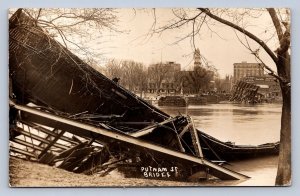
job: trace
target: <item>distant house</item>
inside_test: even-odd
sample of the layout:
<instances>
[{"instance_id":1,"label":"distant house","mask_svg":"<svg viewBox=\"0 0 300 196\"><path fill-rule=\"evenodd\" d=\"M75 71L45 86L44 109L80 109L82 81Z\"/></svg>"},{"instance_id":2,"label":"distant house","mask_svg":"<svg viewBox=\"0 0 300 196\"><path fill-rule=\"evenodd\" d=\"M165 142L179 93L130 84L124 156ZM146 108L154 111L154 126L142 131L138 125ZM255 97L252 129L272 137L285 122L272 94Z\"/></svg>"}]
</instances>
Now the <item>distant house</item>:
<instances>
[{"instance_id":1,"label":"distant house","mask_svg":"<svg viewBox=\"0 0 300 196\"><path fill-rule=\"evenodd\" d=\"M262 64L258 63L248 63L245 61L244 61L240 63L235 63L233 64L234 68L234 79L233 77L234 83L236 83L243 78L247 76L264 76L264 70Z\"/></svg>"},{"instance_id":2,"label":"distant house","mask_svg":"<svg viewBox=\"0 0 300 196\"><path fill-rule=\"evenodd\" d=\"M146 90L150 93L171 94L175 93L176 92L175 77L180 71L181 69L181 65L177 63L173 62L168 62L164 63L159 63L153 64L148 67L148 90Z\"/></svg>"},{"instance_id":3,"label":"distant house","mask_svg":"<svg viewBox=\"0 0 300 196\"><path fill-rule=\"evenodd\" d=\"M220 83L217 90L220 92L225 93L230 93L230 92L232 89L232 80L233 80L232 76L226 75L225 79L220 79Z\"/></svg>"}]
</instances>

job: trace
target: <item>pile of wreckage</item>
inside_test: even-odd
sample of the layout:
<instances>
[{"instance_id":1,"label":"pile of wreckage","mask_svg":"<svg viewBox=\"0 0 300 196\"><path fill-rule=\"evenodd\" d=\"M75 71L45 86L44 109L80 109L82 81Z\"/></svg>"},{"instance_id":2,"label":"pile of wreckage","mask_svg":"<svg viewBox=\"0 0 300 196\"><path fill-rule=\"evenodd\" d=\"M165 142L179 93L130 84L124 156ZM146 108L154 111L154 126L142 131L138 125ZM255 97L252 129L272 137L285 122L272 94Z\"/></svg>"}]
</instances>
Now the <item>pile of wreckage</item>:
<instances>
[{"instance_id":1,"label":"pile of wreckage","mask_svg":"<svg viewBox=\"0 0 300 196\"><path fill-rule=\"evenodd\" d=\"M232 95L229 100L232 102L245 103L252 103L252 104L260 102L258 96L260 96L259 92L258 94L259 86L249 83L242 81L240 81L234 86Z\"/></svg>"},{"instance_id":2,"label":"pile of wreckage","mask_svg":"<svg viewBox=\"0 0 300 196\"><path fill-rule=\"evenodd\" d=\"M105 175L116 168L128 177L153 178L182 181L215 178L223 180L243 180L249 177L224 167L222 163L235 159L274 154L278 154L279 148L279 143L273 143L256 146L243 146L221 141L206 134L195 128L192 119L188 116L181 115L173 117L161 111L92 68L51 37L48 33L38 26L36 21L20 9L11 16L9 23L9 66L10 88L10 156L13 156L54 166L77 173Z\"/></svg>"}]
</instances>

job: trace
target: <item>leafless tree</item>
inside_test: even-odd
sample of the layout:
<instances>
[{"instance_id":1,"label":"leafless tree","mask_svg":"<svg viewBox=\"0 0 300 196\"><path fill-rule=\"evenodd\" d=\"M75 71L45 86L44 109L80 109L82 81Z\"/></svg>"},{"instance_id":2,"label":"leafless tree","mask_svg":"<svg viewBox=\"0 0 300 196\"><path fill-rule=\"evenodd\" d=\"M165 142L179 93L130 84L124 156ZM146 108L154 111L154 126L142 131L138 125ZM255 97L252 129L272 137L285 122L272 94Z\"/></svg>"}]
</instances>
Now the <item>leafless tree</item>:
<instances>
[{"instance_id":1,"label":"leafless tree","mask_svg":"<svg viewBox=\"0 0 300 196\"><path fill-rule=\"evenodd\" d=\"M154 24L151 29L151 35L158 33L160 34L166 31L174 29L190 28L190 32L176 41L179 42L185 39L190 39L193 47L196 48L195 41L201 34L201 30L205 28L209 30L211 33L221 37L214 29L215 26L221 24L231 28L236 32L237 37L244 46L249 49L251 54L261 63L268 74L273 76L279 81L282 93L283 102L281 122L280 147L279 161L276 181L276 185L286 185L290 184L291 178L291 97L290 58L290 13L288 9L276 9L272 8L262 9L219 9L198 8L194 9L172 9L174 16L167 25L157 26L157 19L154 13ZM270 16L270 25L265 25L264 32L270 36L268 38L262 39L260 34L252 29L253 25L249 19L258 18L266 14ZM276 71L271 69L268 65L264 63L260 55L263 50L273 61L276 66ZM276 50L273 49L273 45L277 46ZM242 39L239 35L243 35ZM249 44L250 40L252 44Z\"/></svg>"},{"instance_id":2,"label":"leafless tree","mask_svg":"<svg viewBox=\"0 0 300 196\"><path fill-rule=\"evenodd\" d=\"M111 79L116 78L121 78L123 76L122 69L121 61L120 61L113 59L111 60L110 60L106 63L105 68L105 74L107 77Z\"/></svg>"},{"instance_id":3,"label":"leafless tree","mask_svg":"<svg viewBox=\"0 0 300 196\"><path fill-rule=\"evenodd\" d=\"M91 48L87 48L86 43L91 40L104 36L102 32L105 29L111 30L116 32L120 32L116 26L117 21L116 13L116 9L104 8L23 8L24 12L35 20L37 25L38 25L48 32L49 36L55 37L56 40L60 42L66 47L74 52L79 55L86 60L92 56L95 56L96 52L91 50ZM11 8L10 12L11 14L15 11ZM102 53L98 51L97 55L101 55Z\"/></svg>"},{"instance_id":4,"label":"leafless tree","mask_svg":"<svg viewBox=\"0 0 300 196\"><path fill-rule=\"evenodd\" d=\"M132 91L138 91L141 93L146 89L147 81L147 76L146 72L145 67L142 63L140 63L130 60L119 60L111 59L106 65L106 76L112 79L113 78L119 78L120 80L120 84L128 89Z\"/></svg>"},{"instance_id":5,"label":"leafless tree","mask_svg":"<svg viewBox=\"0 0 300 196\"><path fill-rule=\"evenodd\" d=\"M123 77L125 81L125 83L129 90L135 90L142 91L146 82L144 66L142 63L140 63L132 61L123 61L122 63Z\"/></svg>"},{"instance_id":6,"label":"leafless tree","mask_svg":"<svg viewBox=\"0 0 300 196\"><path fill-rule=\"evenodd\" d=\"M148 71L149 82L152 83L154 83L156 91L156 93L159 93L159 91L161 88L162 83L164 79L170 78L171 77L167 77L168 73L169 70L167 66L166 66L162 63L157 63L149 66Z\"/></svg>"}]
</instances>

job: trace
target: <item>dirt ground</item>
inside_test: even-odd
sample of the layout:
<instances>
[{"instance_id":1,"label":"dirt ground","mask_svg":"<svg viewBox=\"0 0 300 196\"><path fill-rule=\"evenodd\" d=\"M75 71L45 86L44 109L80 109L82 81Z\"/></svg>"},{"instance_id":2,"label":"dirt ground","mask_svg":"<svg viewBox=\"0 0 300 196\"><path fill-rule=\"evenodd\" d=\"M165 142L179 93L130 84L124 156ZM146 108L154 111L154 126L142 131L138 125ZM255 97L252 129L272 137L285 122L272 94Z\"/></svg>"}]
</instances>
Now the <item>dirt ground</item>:
<instances>
[{"instance_id":1,"label":"dirt ground","mask_svg":"<svg viewBox=\"0 0 300 196\"><path fill-rule=\"evenodd\" d=\"M104 177L102 177L95 175L90 176L81 174L77 174L70 172L57 168L37 163L27 161L15 158L10 158L9 172L9 181L11 187L109 187L113 186L118 187L130 187L169 186L202 186L199 183L183 182L166 181L158 180L143 179L131 178L124 178L119 172L114 172Z\"/></svg>"},{"instance_id":2,"label":"dirt ground","mask_svg":"<svg viewBox=\"0 0 300 196\"><path fill-rule=\"evenodd\" d=\"M11 187L156 187L161 186L165 187L184 186L274 186L275 182L277 167L278 156L267 157L235 162L230 165L229 169L242 173L250 177L249 179L244 181L228 180L224 181L218 180L213 180L194 182L181 182L134 178L126 178L120 172L114 171L104 177L96 174L92 175L76 174L68 171L42 164L27 161L15 158L10 158L9 172L9 182Z\"/></svg>"}]
</instances>

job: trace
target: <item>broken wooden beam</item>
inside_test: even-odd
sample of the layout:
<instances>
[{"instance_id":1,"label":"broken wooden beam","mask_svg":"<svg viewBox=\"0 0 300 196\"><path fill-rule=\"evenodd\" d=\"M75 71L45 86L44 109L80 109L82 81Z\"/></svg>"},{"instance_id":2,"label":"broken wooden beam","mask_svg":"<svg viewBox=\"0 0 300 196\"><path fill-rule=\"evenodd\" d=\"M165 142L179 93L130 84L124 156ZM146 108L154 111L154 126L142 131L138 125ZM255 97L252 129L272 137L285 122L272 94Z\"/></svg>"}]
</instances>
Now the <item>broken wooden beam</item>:
<instances>
[{"instance_id":1,"label":"broken wooden beam","mask_svg":"<svg viewBox=\"0 0 300 196\"><path fill-rule=\"evenodd\" d=\"M59 134L46 146L46 149L45 147L39 155L38 158L40 158L47 152L48 152L49 149L56 143L59 138L60 140L60 137L66 132L62 130L61 130ZM54 130L53 131L54 133Z\"/></svg>"},{"instance_id":2,"label":"broken wooden beam","mask_svg":"<svg viewBox=\"0 0 300 196\"><path fill-rule=\"evenodd\" d=\"M57 136L57 134L50 130L43 127L39 125L28 121L20 120L19 121L19 122L28 126L32 127L32 128L49 135L51 135L55 137ZM77 144L77 142L73 140L72 139L65 136L61 136L60 139L75 145Z\"/></svg>"},{"instance_id":3,"label":"broken wooden beam","mask_svg":"<svg viewBox=\"0 0 300 196\"><path fill-rule=\"evenodd\" d=\"M146 127L145 128L133 133L130 133L131 136L136 137L140 137L146 135L150 133L156 128L160 126L174 121L175 120L177 119L174 118L169 118L159 123L156 123Z\"/></svg>"},{"instance_id":4,"label":"broken wooden beam","mask_svg":"<svg viewBox=\"0 0 300 196\"><path fill-rule=\"evenodd\" d=\"M50 141L49 141L44 138L34 134L28 132L23 130L22 128L18 127L16 127L15 130L20 133L23 134L23 135L38 141L45 143L50 144ZM67 149L69 148L61 144L57 143L55 143L54 146L59 148L62 149Z\"/></svg>"},{"instance_id":5,"label":"broken wooden beam","mask_svg":"<svg viewBox=\"0 0 300 196\"><path fill-rule=\"evenodd\" d=\"M32 158L36 159L37 157L37 156L27 151L17 148L10 146L10 151L12 152L21 154L29 157Z\"/></svg>"},{"instance_id":6,"label":"broken wooden beam","mask_svg":"<svg viewBox=\"0 0 300 196\"><path fill-rule=\"evenodd\" d=\"M203 159L170 149L139 139L133 137L125 134L110 131L102 128L69 119L42 111L38 110L25 106L18 105L10 101L10 105L23 112L28 113L33 115L37 115L46 119L49 121L55 121L59 128L59 124L63 124L69 126L70 128L74 127L82 130L83 131L87 131L95 133L100 135L104 137L110 138L129 145L137 147L137 148L146 149L161 155L170 157L171 159L184 161L189 162L203 166L209 169L210 174L214 175L214 176L224 180L244 180L248 178L248 177L244 175L213 163L203 158Z\"/></svg>"},{"instance_id":7,"label":"broken wooden beam","mask_svg":"<svg viewBox=\"0 0 300 196\"><path fill-rule=\"evenodd\" d=\"M11 141L17 143L18 144L32 148L32 149L42 151L43 149L43 148L33 144L34 143L30 143L20 139L16 138L15 138Z\"/></svg>"},{"instance_id":8,"label":"broken wooden beam","mask_svg":"<svg viewBox=\"0 0 300 196\"><path fill-rule=\"evenodd\" d=\"M200 143L199 136L198 138L198 133L194 126L193 120L189 117L190 125L190 132L193 144L196 154L196 156L201 157L199 158L204 158L202 151L202 149Z\"/></svg>"}]
</instances>

